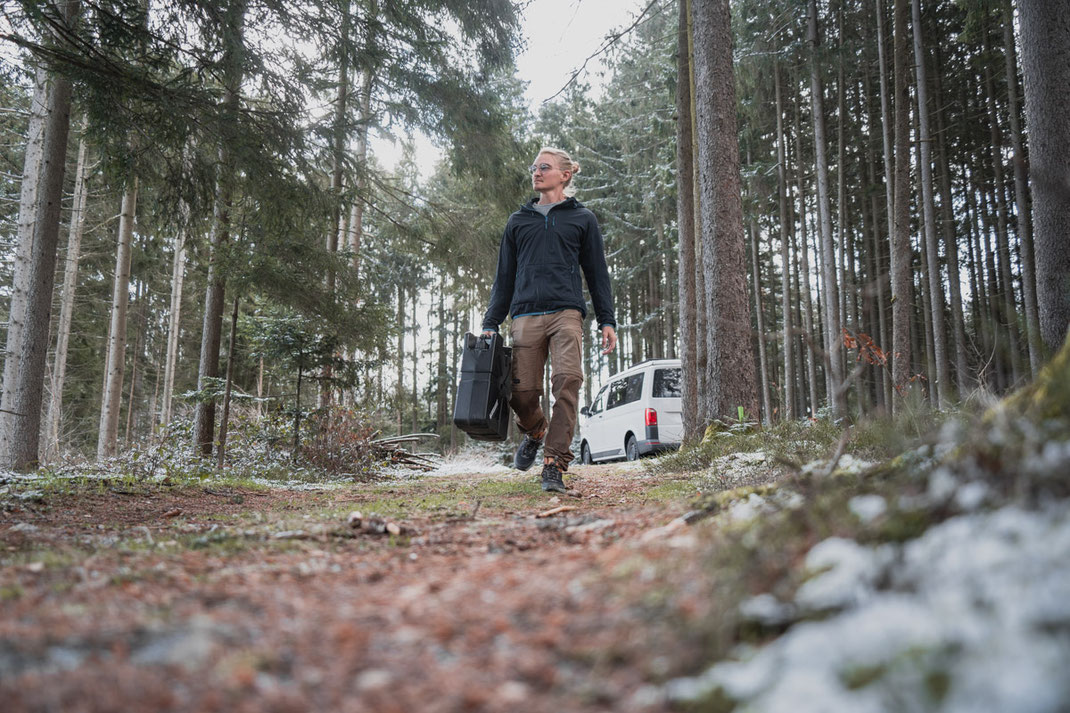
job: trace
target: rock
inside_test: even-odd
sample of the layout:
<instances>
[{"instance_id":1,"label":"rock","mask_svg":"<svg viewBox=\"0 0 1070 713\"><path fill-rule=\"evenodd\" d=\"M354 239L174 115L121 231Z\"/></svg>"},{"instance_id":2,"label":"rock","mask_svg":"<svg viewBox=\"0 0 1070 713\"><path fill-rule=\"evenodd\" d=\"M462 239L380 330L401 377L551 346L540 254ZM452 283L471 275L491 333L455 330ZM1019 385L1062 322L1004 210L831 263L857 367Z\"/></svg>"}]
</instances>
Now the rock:
<instances>
[{"instance_id":1,"label":"rock","mask_svg":"<svg viewBox=\"0 0 1070 713\"><path fill-rule=\"evenodd\" d=\"M137 665L179 665L190 671L195 670L205 663L217 647L217 627L209 620L197 618L191 620L189 629L161 633L153 635L148 642L135 650L131 656L131 662Z\"/></svg>"},{"instance_id":2,"label":"rock","mask_svg":"<svg viewBox=\"0 0 1070 713\"><path fill-rule=\"evenodd\" d=\"M528 685L520 681L513 680L509 680L500 685L496 692L497 697L501 702L509 704L519 704L525 701L530 695L530 689Z\"/></svg>"},{"instance_id":3,"label":"rock","mask_svg":"<svg viewBox=\"0 0 1070 713\"><path fill-rule=\"evenodd\" d=\"M369 669L362 672L357 676L356 685L359 690L366 691L381 689L390 685L393 680L393 676L389 671L382 669Z\"/></svg>"}]
</instances>

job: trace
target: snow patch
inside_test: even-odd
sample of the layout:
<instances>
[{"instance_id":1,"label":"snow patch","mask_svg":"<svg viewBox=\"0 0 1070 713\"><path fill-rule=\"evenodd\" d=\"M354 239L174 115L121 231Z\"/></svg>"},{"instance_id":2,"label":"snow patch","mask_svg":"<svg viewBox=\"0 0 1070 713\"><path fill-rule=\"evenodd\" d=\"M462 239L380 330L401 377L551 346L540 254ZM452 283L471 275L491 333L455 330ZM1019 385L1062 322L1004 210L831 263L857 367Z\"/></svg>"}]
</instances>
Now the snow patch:
<instances>
[{"instance_id":1,"label":"snow patch","mask_svg":"<svg viewBox=\"0 0 1070 713\"><path fill-rule=\"evenodd\" d=\"M887 509L887 503L884 497L873 494L856 496L851 498L848 504L850 511L864 523L868 523L884 514Z\"/></svg>"},{"instance_id":2,"label":"snow patch","mask_svg":"<svg viewBox=\"0 0 1070 713\"><path fill-rule=\"evenodd\" d=\"M906 544L866 547L842 538L829 538L810 550L806 567L825 570L800 588L794 602L803 610L843 606L847 609L822 621L800 622L763 649L737 648L737 661L719 662L700 676L674 680L658 691L646 690L637 695L640 700L694 700L720 687L748 711L796 713L843 710L861 713L901 710L965 713L1012 711L1019 713L1058 713L1070 704L1070 677L1066 677L1066 662L1070 657L1070 537L1070 504L1063 503L1038 512L1010 506L992 512L961 515L929 529L924 535ZM757 616L777 602L754 598L745 603L745 611Z\"/></svg>"}]
</instances>

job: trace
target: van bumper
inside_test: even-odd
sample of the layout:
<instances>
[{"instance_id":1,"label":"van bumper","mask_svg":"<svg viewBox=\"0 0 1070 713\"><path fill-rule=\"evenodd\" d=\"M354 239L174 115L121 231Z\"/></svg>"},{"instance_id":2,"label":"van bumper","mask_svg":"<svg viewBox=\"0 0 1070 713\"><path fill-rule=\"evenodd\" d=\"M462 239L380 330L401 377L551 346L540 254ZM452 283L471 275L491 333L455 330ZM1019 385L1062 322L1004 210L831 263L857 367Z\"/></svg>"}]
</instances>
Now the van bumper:
<instances>
[{"instance_id":1,"label":"van bumper","mask_svg":"<svg viewBox=\"0 0 1070 713\"><path fill-rule=\"evenodd\" d=\"M658 426L654 425L645 427L645 439L638 439L637 444L640 454L644 455L669 450L679 449L680 442L662 442L659 437Z\"/></svg>"}]
</instances>

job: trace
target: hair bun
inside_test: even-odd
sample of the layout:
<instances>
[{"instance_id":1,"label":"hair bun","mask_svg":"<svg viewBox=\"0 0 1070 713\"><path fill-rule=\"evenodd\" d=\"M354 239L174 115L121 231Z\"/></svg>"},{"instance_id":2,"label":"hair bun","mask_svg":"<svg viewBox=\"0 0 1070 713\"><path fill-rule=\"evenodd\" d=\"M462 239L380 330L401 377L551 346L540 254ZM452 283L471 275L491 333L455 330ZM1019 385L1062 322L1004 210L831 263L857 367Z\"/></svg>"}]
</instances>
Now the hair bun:
<instances>
[{"instance_id":1,"label":"hair bun","mask_svg":"<svg viewBox=\"0 0 1070 713\"><path fill-rule=\"evenodd\" d=\"M571 165L571 171L574 175L579 173L580 171L580 164L572 160Z\"/></svg>"}]
</instances>

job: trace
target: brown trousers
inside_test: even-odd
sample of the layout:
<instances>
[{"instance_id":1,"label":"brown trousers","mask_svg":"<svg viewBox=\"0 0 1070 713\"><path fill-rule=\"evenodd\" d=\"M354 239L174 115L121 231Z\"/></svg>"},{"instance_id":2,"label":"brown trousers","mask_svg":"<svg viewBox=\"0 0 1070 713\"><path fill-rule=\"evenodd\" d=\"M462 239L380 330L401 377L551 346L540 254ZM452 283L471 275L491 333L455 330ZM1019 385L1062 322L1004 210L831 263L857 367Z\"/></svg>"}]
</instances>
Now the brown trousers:
<instances>
[{"instance_id":1,"label":"brown trousers","mask_svg":"<svg viewBox=\"0 0 1070 713\"><path fill-rule=\"evenodd\" d=\"M555 458L564 471L575 456L570 449L576 424L579 390L583 381L582 360L582 337L583 319L579 310L567 309L552 314L523 316L513 320L511 327L513 384L510 404L515 414L518 428L525 433L545 431L544 442L544 456ZM548 354L551 360L551 390L554 400L551 417L548 423L541 405L545 367Z\"/></svg>"}]
</instances>

